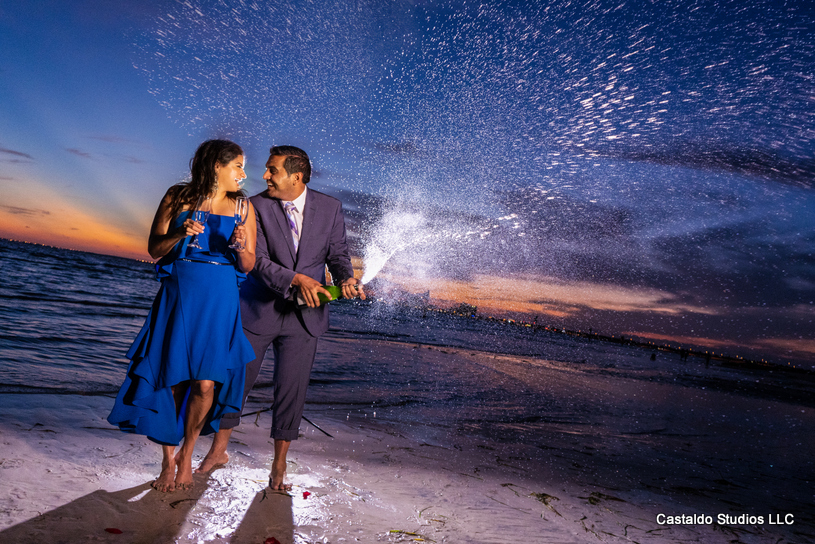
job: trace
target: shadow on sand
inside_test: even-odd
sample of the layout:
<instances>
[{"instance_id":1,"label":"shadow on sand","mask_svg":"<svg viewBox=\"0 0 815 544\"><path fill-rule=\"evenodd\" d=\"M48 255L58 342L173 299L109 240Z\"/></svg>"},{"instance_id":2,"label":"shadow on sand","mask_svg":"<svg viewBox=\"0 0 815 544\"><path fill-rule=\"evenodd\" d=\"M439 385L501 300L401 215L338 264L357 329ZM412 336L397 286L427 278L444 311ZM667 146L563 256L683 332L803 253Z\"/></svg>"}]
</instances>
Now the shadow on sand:
<instances>
[{"instance_id":1,"label":"shadow on sand","mask_svg":"<svg viewBox=\"0 0 815 544\"><path fill-rule=\"evenodd\" d=\"M282 544L290 544L294 542L294 527L292 511L292 497L288 495L274 492L267 488L257 494L253 500L240 525L228 542L235 544L251 544L262 543L271 537L275 538Z\"/></svg>"},{"instance_id":2,"label":"shadow on sand","mask_svg":"<svg viewBox=\"0 0 815 544\"><path fill-rule=\"evenodd\" d=\"M192 532L205 521L192 512L208 487L202 478L193 490L166 494L152 489L149 483L115 492L99 490L31 519L0 531L0 542L17 543L40 543L123 542L138 544L170 543L185 540L185 533ZM292 509L292 497L265 489L256 495L234 534L214 541L242 544L259 543L273 536L282 544L294 543L294 531Z\"/></svg>"},{"instance_id":3,"label":"shadow on sand","mask_svg":"<svg viewBox=\"0 0 815 544\"><path fill-rule=\"evenodd\" d=\"M177 536L190 511L203 493L203 485L185 493L161 493L151 488L149 482L135 487L114 492L99 490L24 522L20 523L0 532L0 541L20 543L35 542L67 542L114 541L134 543L145 543L172 542ZM109 532L105 529L120 530L121 534Z\"/></svg>"}]
</instances>

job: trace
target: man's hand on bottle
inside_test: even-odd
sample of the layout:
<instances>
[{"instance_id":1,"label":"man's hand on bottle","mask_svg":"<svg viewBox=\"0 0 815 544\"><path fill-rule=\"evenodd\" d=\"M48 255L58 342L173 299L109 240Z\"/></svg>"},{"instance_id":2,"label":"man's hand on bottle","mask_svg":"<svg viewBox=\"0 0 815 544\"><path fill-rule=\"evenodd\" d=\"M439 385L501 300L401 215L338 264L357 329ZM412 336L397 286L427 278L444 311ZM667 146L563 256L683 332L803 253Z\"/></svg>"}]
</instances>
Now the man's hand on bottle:
<instances>
[{"instance_id":1,"label":"man's hand on bottle","mask_svg":"<svg viewBox=\"0 0 815 544\"><path fill-rule=\"evenodd\" d=\"M366 296L363 290L363 287L361 283L359 283L357 279L352 277L345 280L341 285L342 289L343 297L347 299L353 299L358 295L360 299L365 300Z\"/></svg>"},{"instance_id":2,"label":"man's hand on bottle","mask_svg":"<svg viewBox=\"0 0 815 544\"><path fill-rule=\"evenodd\" d=\"M321 304L317 293L323 293L328 299L332 298L330 294L321 284L321 283L303 274L297 273L292 281L292 286L298 288L301 296L309 308L314 308L319 307Z\"/></svg>"}]
</instances>

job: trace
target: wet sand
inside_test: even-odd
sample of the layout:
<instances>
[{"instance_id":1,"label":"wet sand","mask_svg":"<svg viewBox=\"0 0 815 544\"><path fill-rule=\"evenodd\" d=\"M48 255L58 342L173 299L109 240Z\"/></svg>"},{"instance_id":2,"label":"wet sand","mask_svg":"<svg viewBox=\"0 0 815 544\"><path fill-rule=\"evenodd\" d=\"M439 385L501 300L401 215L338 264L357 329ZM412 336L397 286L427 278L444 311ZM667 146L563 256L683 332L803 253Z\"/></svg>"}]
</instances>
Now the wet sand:
<instances>
[{"instance_id":1,"label":"wet sand","mask_svg":"<svg viewBox=\"0 0 815 544\"><path fill-rule=\"evenodd\" d=\"M148 487L159 471L160 449L143 437L119 433L104 421L114 399L97 396L26 394L1 394L0 452L0 542L209 542L261 543L272 537L282 544L294 542L617 542L792 543L815 542L815 381L807 376L666 364L663 370L633 368L614 364L531 358L376 340L353 339L334 334L321 341L318 359L350 361L361 369L388 361L444 370L444 374L479 379L485 387L541 400L538 414L520 413L508 402L504 419L495 404L483 405L475 395L469 404L434 404L431 399L451 394L424 385L425 403L362 408L350 397L330 403L316 386L305 415L331 437L305 422L290 452L289 474L294 487L290 496L273 493L266 487L272 446L268 433L272 418L267 412L246 418L233 435L230 464L198 477L193 491L161 494ZM712 523L658 524L659 516L710 515ZM247 412L268 406L263 389L251 397ZM199 460L210 444L204 436L196 447ZM720 525L719 514L732 516Z\"/></svg>"}]
</instances>

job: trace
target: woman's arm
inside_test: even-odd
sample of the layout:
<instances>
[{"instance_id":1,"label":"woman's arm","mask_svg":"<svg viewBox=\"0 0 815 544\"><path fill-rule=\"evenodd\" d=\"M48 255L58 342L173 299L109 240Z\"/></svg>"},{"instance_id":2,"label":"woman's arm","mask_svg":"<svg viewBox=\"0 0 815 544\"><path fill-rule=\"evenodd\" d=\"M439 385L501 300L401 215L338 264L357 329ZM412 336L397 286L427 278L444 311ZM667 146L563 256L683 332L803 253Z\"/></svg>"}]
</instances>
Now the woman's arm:
<instances>
[{"instance_id":1,"label":"woman's arm","mask_svg":"<svg viewBox=\"0 0 815 544\"><path fill-rule=\"evenodd\" d=\"M190 219L185 220L183 224L178 228L170 231L170 226L173 219L171 216L172 190L168 190L161 202L155 215L151 228L148 243L148 252L153 259L158 259L168 254L179 241L188 236L202 233L204 230L204 226Z\"/></svg>"},{"instance_id":2,"label":"woman's arm","mask_svg":"<svg viewBox=\"0 0 815 544\"><path fill-rule=\"evenodd\" d=\"M254 208L251 202L247 200L248 204L248 209L247 218L245 224L236 226L233 235L233 239L238 240L243 240L244 250L236 251L238 268L244 273L248 273L255 267L256 256L257 222Z\"/></svg>"}]
</instances>

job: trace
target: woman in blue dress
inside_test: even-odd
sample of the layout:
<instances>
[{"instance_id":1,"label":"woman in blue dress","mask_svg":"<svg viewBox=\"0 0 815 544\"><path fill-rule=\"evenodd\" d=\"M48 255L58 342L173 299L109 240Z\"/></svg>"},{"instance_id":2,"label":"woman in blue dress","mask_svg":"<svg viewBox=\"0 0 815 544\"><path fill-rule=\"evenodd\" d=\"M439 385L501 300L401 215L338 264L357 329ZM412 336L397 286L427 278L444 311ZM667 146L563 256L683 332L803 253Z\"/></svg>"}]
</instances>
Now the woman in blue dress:
<instances>
[{"instance_id":1,"label":"woman in blue dress","mask_svg":"<svg viewBox=\"0 0 815 544\"><path fill-rule=\"evenodd\" d=\"M108 421L125 431L144 435L161 445L163 454L162 471L152 486L162 492L192 488L192 453L199 435L217 432L221 416L228 412L240 412L244 385L245 364L254 359L253 349L243 334L240 317L238 285L255 264L256 219L250 202L245 226L236 222L236 198L243 195L238 184L245 178L243 150L236 144L225 140L209 140L200 145L190 163L191 180L168 189L157 211L150 231L148 250L156 262L157 277L162 284L143 327L127 354L131 362ZM210 198L211 212L203 224L193 220L193 212L200 197ZM235 241L242 242L242 250L229 249ZM197 235L197 249L190 245L191 238Z\"/></svg>"}]
</instances>

